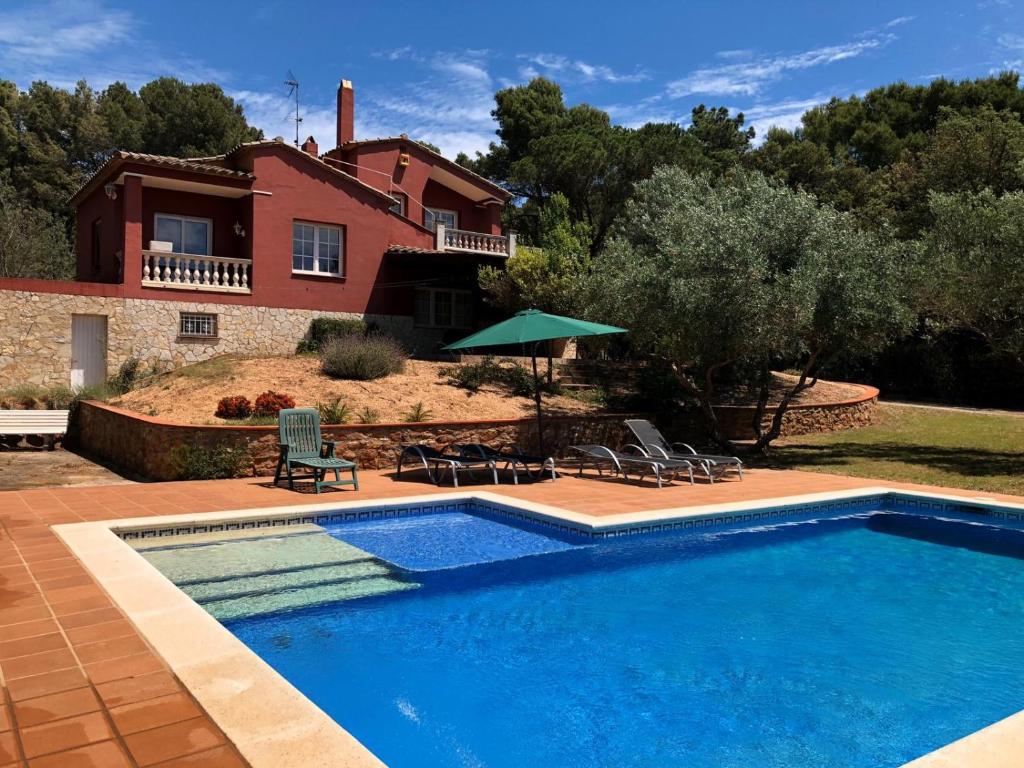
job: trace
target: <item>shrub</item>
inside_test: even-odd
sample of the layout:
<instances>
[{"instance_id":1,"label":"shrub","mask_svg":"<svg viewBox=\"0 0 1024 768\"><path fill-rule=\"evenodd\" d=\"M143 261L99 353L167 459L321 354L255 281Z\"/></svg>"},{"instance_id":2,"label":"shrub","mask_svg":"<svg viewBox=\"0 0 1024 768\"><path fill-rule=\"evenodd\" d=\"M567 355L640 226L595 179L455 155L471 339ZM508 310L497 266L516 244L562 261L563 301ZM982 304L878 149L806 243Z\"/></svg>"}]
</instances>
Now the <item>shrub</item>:
<instances>
[{"instance_id":1,"label":"shrub","mask_svg":"<svg viewBox=\"0 0 1024 768\"><path fill-rule=\"evenodd\" d=\"M428 421L433 417L433 413L420 401L415 404L403 417L404 422L415 423Z\"/></svg>"},{"instance_id":2,"label":"shrub","mask_svg":"<svg viewBox=\"0 0 1024 768\"><path fill-rule=\"evenodd\" d=\"M295 408L295 400L289 395L272 391L268 391L259 395L256 399L253 409L253 416L263 417L276 416L281 409L291 408Z\"/></svg>"},{"instance_id":3,"label":"shrub","mask_svg":"<svg viewBox=\"0 0 1024 768\"><path fill-rule=\"evenodd\" d=\"M220 418L227 419L242 419L247 418L252 415L253 409L252 403L244 395L236 395L224 397L219 401L214 415Z\"/></svg>"},{"instance_id":4,"label":"shrub","mask_svg":"<svg viewBox=\"0 0 1024 768\"><path fill-rule=\"evenodd\" d=\"M140 368L142 364L140 359L135 357L130 357L121 364L117 373L109 378L107 384L108 388L113 394L118 395L124 394L130 391L134 386L139 376Z\"/></svg>"},{"instance_id":5,"label":"shrub","mask_svg":"<svg viewBox=\"0 0 1024 768\"><path fill-rule=\"evenodd\" d=\"M351 334L330 339L321 348L322 369L325 374L335 378L353 380L369 380L381 378L404 371L406 356L405 351L399 343L390 337L375 333L364 337L356 334Z\"/></svg>"},{"instance_id":6,"label":"shrub","mask_svg":"<svg viewBox=\"0 0 1024 768\"><path fill-rule=\"evenodd\" d=\"M3 392L0 404L3 408L8 409L12 408L32 410L37 408L39 402L44 396L44 390L39 386L32 384L20 384L8 389Z\"/></svg>"},{"instance_id":7,"label":"shrub","mask_svg":"<svg viewBox=\"0 0 1024 768\"><path fill-rule=\"evenodd\" d=\"M357 416L358 422L362 424L376 424L379 420L379 412L369 407L364 407Z\"/></svg>"},{"instance_id":8,"label":"shrub","mask_svg":"<svg viewBox=\"0 0 1024 768\"><path fill-rule=\"evenodd\" d=\"M365 336L369 327L364 320L356 318L346 319L326 317L313 318L305 337L298 344L297 353L314 353L320 351L329 339L350 335Z\"/></svg>"},{"instance_id":9,"label":"shrub","mask_svg":"<svg viewBox=\"0 0 1024 768\"><path fill-rule=\"evenodd\" d=\"M328 424L344 424L351 418L351 409L349 405L339 397L337 397L326 403L318 403L317 406L321 421Z\"/></svg>"},{"instance_id":10,"label":"shrub","mask_svg":"<svg viewBox=\"0 0 1024 768\"><path fill-rule=\"evenodd\" d=\"M516 363L502 364L489 355L480 362L447 367L440 370L439 375L445 377L449 384L475 392L485 385L489 384L503 388L517 396L532 396L534 391L534 380L532 374L523 366ZM555 393L559 390L557 385L548 385L542 382L542 389Z\"/></svg>"},{"instance_id":11,"label":"shrub","mask_svg":"<svg viewBox=\"0 0 1024 768\"><path fill-rule=\"evenodd\" d=\"M75 393L68 387L64 385L55 385L46 390L42 397L44 403L46 408L52 410L66 410L71 408L76 399Z\"/></svg>"},{"instance_id":12,"label":"shrub","mask_svg":"<svg viewBox=\"0 0 1024 768\"><path fill-rule=\"evenodd\" d=\"M250 461L248 449L243 446L234 446L226 442L222 442L213 446L194 444L181 445L173 451L172 460L179 479L197 480L208 479L225 479L239 476Z\"/></svg>"}]
</instances>

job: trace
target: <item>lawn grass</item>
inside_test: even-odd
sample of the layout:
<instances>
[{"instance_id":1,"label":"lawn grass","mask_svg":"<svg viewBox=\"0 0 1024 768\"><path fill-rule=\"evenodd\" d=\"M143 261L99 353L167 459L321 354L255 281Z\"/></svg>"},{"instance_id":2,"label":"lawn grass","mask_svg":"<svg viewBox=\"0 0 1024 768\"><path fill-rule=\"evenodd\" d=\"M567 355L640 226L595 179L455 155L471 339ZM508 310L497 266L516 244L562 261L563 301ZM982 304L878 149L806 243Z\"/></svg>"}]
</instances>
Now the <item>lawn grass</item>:
<instances>
[{"instance_id":1,"label":"lawn grass","mask_svg":"<svg viewBox=\"0 0 1024 768\"><path fill-rule=\"evenodd\" d=\"M787 439L773 445L768 460L771 466L1011 494L1024 495L1024 416L951 411L929 408L911 408L883 404L879 406L879 422L870 427Z\"/></svg>"}]
</instances>

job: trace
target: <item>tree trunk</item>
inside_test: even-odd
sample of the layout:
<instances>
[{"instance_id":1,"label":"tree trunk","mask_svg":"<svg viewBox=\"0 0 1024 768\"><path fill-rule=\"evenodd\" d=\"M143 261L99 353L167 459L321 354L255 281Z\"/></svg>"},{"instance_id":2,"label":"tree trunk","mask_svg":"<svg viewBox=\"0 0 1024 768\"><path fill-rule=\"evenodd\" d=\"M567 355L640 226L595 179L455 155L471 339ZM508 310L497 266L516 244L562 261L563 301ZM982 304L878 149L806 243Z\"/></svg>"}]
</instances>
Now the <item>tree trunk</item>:
<instances>
[{"instance_id":1,"label":"tree trunk","mask_svg":"<svg viewBox=\"0 0 1024 768\"><path fill-rule=\"evenodd\" d=\"M714 376L718 369L727 365L732 361L727 361L712 366L706 371L704 386L700 386L675 363L670 364L677 379L686 392L696 400L701 411L705 426L712 441L717 445L731 454L738 453L737 446L724 436L716 414L713 407L712 399L714 392Z\"/></svg>"},{"instance_id":2,"label":"tree trunk","mask_svg":"<svg viewBox=\"0 0 1024 768\"><path fill-rule=\"evenodd\" d=\"M752 453L765 454L770 443L780 436L784 416L794 398L801 392L814 386L818 380L815 372L820 356L820 350L815 350L810 356L802 371L797 383L787 391L776 408L769 428L767 432L758 431L756 441L750 449Z\"/></svg>"}]
</instances>

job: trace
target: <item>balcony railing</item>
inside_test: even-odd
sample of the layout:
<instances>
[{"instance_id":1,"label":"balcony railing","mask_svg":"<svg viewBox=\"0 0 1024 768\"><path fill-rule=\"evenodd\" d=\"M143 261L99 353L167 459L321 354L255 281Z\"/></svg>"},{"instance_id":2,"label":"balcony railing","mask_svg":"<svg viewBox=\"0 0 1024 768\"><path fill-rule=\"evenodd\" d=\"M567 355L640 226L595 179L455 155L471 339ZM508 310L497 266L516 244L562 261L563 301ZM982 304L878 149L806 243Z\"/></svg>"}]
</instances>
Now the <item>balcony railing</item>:
<instances>
[{"instance_id":1,"label":"balcony railing","mask_svg":"<svg viewBox=\"0 0 1024 768\"><path fill-rule=\"evenodd\" d=\"M438 250L486 254L498 256L514 256L516 243L514 233L504 236L448 228L439 224L436 228L436 246Z\"/></svg>"},{"instance_id":2,"label":"balcony railing","mask_svg":"<svg viewBox=\"0 0 1024 768\"><path fill-rule=\"evenodd\" d=\"M210 256L204 256L143 250L142 286L199 291L251 294L251 260Z\"/></svg>"}]
</instances>

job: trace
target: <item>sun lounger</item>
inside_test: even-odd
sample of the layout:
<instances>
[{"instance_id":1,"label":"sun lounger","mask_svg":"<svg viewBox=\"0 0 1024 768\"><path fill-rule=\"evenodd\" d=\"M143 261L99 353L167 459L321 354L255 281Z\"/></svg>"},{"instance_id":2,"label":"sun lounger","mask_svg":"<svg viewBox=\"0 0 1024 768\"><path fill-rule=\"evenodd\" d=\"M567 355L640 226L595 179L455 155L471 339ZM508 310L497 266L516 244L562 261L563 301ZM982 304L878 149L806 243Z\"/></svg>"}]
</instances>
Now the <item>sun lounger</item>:
<instances>
[{"instance_id":1,"label":"sun lounger","mask_svg":"<svg viewBox=\"0 0 1024 768\"><path fill-rule=\"evenodd\" d=\"M743 463L738 457L721 455L701 454L686 443L669 443L658 429L647 419L629 419L624 422L636 437L643 452L656 458L688 460L702 467L710 482L714 482L715 475L720 477L730 471L736 472L741 480L743 479Z\"/></svg>"},{"instance_id":2,"label":"sun lounger","mask_svg":"<svg viewBox=\"0 0 1024 768\"><path fill-rule=\"evenodd\" d=\"M474 443L460 444L454 446L461 456L494 460L497 464L504 462L503 470L511 469L514 483L518 484L519 470L520 466L531 479L541 479L545 473L550 472L551 479L556 479L555 463L553 458L526 454L517 446L512 446L508 449L498 450L484 444ZM531 470L531 466L537 466L536 473Z\"/></svg>"},{"instance_id":3,"label":"sun lounger","mask_svg":"<svg viewBox=\"0 0 1024 768\"><path fill-rule=\"evenodd\" d=\"M690 484L694 482L693 470L694 464L688 460L667 459L641 455L629 454L612 450L603 445L577 445L569 448L577 453L579 472L580 476L585 466L596 468L601 475L604 469L610 469L613 475L620 474L628 481L627 469L635 471L638 476L638 484L646 474L653 474L660 489L663 479L673 480L680 472L684 472L689 476Z\"/></svg>"},{"instance_id":4,"label":"sun lounger","mask_svg":"<svg viewBox=\"0 0 1024 768\"><path fill-rule=\"evenodd\" d=\"M458 472L467 472L472 476L473 470L481 468L489 469L493 476L493 483L498 484L496 464L493 459L442 453L427 445L417 444L402 447L399 455L397 477L401 477L403 465L406 461L411 461L426 471L428 478L436 485L440 485L445 468L450 471L454 486L458 488Z\"/></svg>"},{"instance_id":5,"label":"sun lounger","mask_svg":"<svg viewBox=\"0 0 1024 768\"><path fill-rule=\"evenodd\" d=\"M278 414L279 424L279 456L274 478L274 486L278 484L283 468L287 476L289 490L294 488L294 468L308 470L314 483L315 492L319 494L323 486L353 485L355 490L359 489L356 463L335 456L335 441L324 440L321 433L318 410L309 408L281 409ZM334 480L329 482L326 477L328 471L333 472ZM340 472L350 473L350 479L342 479Z\"/></svg>"}]
</instances>

